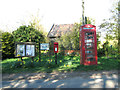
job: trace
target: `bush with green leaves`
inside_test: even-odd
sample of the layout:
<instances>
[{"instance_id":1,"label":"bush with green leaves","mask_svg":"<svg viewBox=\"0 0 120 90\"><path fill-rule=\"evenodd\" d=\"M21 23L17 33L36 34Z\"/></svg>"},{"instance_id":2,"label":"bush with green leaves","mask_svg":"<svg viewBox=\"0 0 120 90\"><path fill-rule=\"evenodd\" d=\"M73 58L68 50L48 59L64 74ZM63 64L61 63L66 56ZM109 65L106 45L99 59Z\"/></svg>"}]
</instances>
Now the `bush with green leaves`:
<instances>
[{"instance_id":1,"label":"bush with green leaves","mask_svg":"<svg viewBox=\"0 0 120 90\"><path fill-rule=\"evenodd\" d=\"M12 34L8 32L4 32L3 34L2 32L2 41L1 39L2 43L2 59L10 58L14 57L14 50L15 52L14 45L14 39Z\"/></svg>"},{"instance_id":2,"label":"bush with green leaves","mask_svg":"<svg viewBox=\"0 0 120 90\"><path fill-rule=\"evenodd\" d=\"M45 38L42 31L37 30L35 29L31 26L21 26L16 30L12 32L12 33L15 39L15 42L36 42L37 44L37 49L38 47L38 43L40 42L42 42L40 43L45 42Z\"/></svg>"},{"instance_id":3,"label":"bush with green leaves","mask_svg":"<svg viewBox=\"0 0 120 90\"><path fill-rule=\"evenodd\" d=\"M14 62L12 65L12 68L21 68L23 66L23 62L21 61L16 61L18 62Z\"/></svg>"},{"instance_id":4,"label":"bush with green leaves","mask_svg":"<svg viewBox=\"0 0 120 90\"><path fill-rule=\"evenodd\" d=\"M35 67L36 62L34 61L29 61L25 63L25 68L30 68Z\"/></svg>"},{"instance_id":5,"label":"bush with green leaves","mask_svg":"<svg viewBox=\"0 0 120 90\"><path fill-rule=\"evenodd\" d=\"M59 44L60 51L61 50L79 50L79 29L81 24L75 23L72 29L72 31L65 33L60 37L62 38L58 38L57 41Z\"/></svg>"},{"instance_id":6,"label":"bush with green leaves","mask_svg":"<svg viewBox=\"0 0 120 90\"><path fill-rule=\"evenodd\" d=\"M97 51L97 56L100 57L101 57L105 55L105 50L103 48L99 48Z\"/></svg>"}]
</instances>

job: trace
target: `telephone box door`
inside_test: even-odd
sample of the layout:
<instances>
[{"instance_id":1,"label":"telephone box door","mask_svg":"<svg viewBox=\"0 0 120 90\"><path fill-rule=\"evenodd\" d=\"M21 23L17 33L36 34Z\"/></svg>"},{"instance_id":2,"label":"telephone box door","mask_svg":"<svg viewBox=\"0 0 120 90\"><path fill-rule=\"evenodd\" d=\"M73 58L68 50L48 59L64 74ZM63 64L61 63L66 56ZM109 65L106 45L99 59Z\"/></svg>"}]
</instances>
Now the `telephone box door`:
<instances>
[{"instance_id":1,"label":"telephone box door","mask_svg":"<svg viewBox=\"0 0 120 90\"><path fill-rule=\"evenodd\" d=\"M84 50L85 54L85 65L87 65L90 64L88 65L95 64L96 61L95 56L95 33L96 32L92 31L87 32L89 31L85 32L84 33L84 44L85 50L84 48L85 52Z\"/></svg>"},{"instance_id":2,"label":"telephone box door","mask_svg":"<svg viewBox=\"0 0 120 90\"><path fill-rule=\"evenodd\" d=\"M96 31L96 27L93 25L87 24L83 26L82 25L80 32L80 44L81 50L80 48L81 52L80 50L81 54L81 64L88 65L97 65L97 46Z\"/></svg>"}]
</instances>

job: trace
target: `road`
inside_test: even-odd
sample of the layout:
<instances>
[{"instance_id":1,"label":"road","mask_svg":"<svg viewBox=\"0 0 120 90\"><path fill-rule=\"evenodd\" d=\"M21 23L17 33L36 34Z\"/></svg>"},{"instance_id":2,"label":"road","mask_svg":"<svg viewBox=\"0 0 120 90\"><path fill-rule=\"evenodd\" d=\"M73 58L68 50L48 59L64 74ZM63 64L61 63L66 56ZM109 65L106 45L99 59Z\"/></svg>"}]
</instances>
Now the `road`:
<instances>
[{"instance_id":1,"label":"road","mask_svg":"<svg viewBox=\"0 0 120 90\"><path fill-rule=\"evenodd\" d=\"M24 79L22 80L6 81L2 81L2 88L118 88L118 74L114 73L110 74L102 74L104 75L100 74L94 75L84 77L80 76L70 77L62 79L56 79L58 78L54 79L44 78L36 80L33 79L29 80ZM87 73L85 74L84 72L85 76Z\"/></svg>"}]
</instances>

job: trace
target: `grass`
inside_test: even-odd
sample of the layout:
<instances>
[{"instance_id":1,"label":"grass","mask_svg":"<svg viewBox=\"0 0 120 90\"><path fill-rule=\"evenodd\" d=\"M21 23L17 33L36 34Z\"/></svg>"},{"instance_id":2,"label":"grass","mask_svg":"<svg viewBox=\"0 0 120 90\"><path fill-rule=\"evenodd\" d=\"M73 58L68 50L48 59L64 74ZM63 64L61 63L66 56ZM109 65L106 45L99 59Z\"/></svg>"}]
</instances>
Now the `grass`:
<instances>
[{"instance_id":1,"label":"grass","mask_svg":"<svg viewBox=\"0 0 120 90\"><path fill-rule=\"evenodd\" d=\"M27 57L23 58L23 63L20 61L17 60L20 58L15 58L7 59L3 61L2 62L2 72L5 73L15 73L32 72L48 72L48 73L50 72L57 71L61 72L66 71L91 71L108 70L117 70L118 68L118 64L120 61L119 59L114 59L114 57L107 59L109 58L103 57L98 57L98 65L94 65L88 66L80 65L80 56L63 56L59 54L58 55L58 61L57 59L58 64L56 66L55 61L55 57L54 55L50 57L47 56L42 53L41 62L37 61L39 60L39 56L37 56L35 57L33 63L32 61L31 63L32 59ZM51 62L50 60L51 58Z\"/></svg>"}]
</instances>

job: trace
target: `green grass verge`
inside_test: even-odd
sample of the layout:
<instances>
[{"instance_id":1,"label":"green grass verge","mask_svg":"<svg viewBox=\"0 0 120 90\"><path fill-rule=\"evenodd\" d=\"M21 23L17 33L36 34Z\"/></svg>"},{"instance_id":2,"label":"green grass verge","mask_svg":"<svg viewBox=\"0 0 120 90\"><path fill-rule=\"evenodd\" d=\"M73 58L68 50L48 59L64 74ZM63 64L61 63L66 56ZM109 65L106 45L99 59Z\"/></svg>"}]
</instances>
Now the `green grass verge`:
<instances>
[{"instance_id":1,"label":"green grass verge","mask_svg":"<svg viewBox=\"0 0 120 90\"><path fill-rule=\"evenodd\" d=\"M108 59L109 58L103 57L98 57L98 65L94 65L88 66L80 65L80 56L63 56L59 54L58 57L58 63L56 66L55 61L55 56L53 56L49 57L45 55L40 55L42 56L41 58L41 62L37 61L39 60L39 56L37 56L35 57L33 63L32 61L31 63L32 59L27 57L25 58L23 58L23 63L20 61L17 60L20 58L5 59L7 60L2 61L2 72L5 73L15 73L32 72L46 72L50 73L48 72L59 71L61 72L66 71L90 71L107 70L118 70L118 64L120 61L120 60L113 57ZM51 58L51 62L50 60Z\"/></svg>"}]
</instances>

